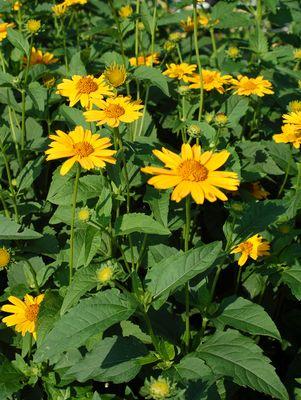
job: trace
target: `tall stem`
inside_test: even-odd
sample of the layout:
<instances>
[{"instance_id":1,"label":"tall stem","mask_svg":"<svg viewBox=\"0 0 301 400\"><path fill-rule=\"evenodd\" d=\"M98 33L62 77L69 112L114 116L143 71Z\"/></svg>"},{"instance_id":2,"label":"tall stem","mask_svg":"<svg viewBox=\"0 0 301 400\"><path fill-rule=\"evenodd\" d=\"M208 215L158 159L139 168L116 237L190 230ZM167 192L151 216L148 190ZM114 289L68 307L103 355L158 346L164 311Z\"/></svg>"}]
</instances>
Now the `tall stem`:
<instances>
[{"instance_id":1,"label":"tall stem","mask_svg":"<svg viewBox=\"0 0 301 400\"><path fill-rule=\"evenodd\" d=\"M153 65L153 56L154 52L155 36L156 29L157 23L157 0L154 0L154 6L152 23L151 38L151 68Z\"/></svg>"},{"instance_id":2,"label":"tall stem","mask_svg":"<svg viewBox=\"0 0 301 400\"><path fill-rule=\"evenodd\" d=\"M187 351L189 350L190 338L190 301L189 284L188 282L185 286L185 336L184 338L185 344ZM191 201L190 196L186 196L185 209L185 214L186 218L184 230L184 251L187 252L189 248L190 227L191 219Z\"/></svg>"},{"instance_id":3,"label":"tall stem","mask_svg":"<svg viewBox=\"0 0 301 400\"><path fill-rule=\"evenodd\" d=\"M64 57L66 72L68 75L69 71L69 65L67 49L66 40L66 29L64 25L64 23L65 19L63 18L62 17L61 22L62 37L63 43L64 53Z\"/></svg>"},{"instance_id":4,"label":"tall stem","mask_svg":"<svg viewBox=\"0 0 301 400\"><path fill-rule=\"evenodd\" d=\"M210 34L212 45L214 58L215 60L215 64L218 69L219 67L219 65L217 53L217 48L215 38L214 29L212 28L210 28Z\"/></svg>"},{"instance_id":5,"label":"tall stem","mask_svg":"<svg viewBox=\"0 0 301 400\"><path fill-rule=\"evenodd\" d=\"M197 61L199 75L200 77L200 89L199 104L199 108L198 121L200 121L202 117L203 111L204 93L203 84L202 67L201 63L200 58L198 43L198 37L197 32L198 26L197 5L197 0L193 1L194 22L194 44Z\"/></svg>"},{"instance_id":6,"label":"tall stem","mask_svg":"<svg viewBox=\"0 0 301 400\"><path fill-rule=\"evenodd\" d=\"M76 211L77 195L78 191L79 181L81 170L80 164L77 163L77 169L74 184L72 203L71 227L70 234L70 243L69 264L69 283L70 285L72 281L74 262L74 235L75 215Z\"/></svg>"},{"instance_id":7,"label":"tall stem","mask_svg":"<svg viewBox=\"0 0 301 400\"><path fill-rule=\"evenodd\" d=\"M242 267L237 267L239 268L238 270L236 284L235 290L235 294L239 293L238 292L239 286L240 286L241 278L242 271Z\"/></svg>"}]
</instances>

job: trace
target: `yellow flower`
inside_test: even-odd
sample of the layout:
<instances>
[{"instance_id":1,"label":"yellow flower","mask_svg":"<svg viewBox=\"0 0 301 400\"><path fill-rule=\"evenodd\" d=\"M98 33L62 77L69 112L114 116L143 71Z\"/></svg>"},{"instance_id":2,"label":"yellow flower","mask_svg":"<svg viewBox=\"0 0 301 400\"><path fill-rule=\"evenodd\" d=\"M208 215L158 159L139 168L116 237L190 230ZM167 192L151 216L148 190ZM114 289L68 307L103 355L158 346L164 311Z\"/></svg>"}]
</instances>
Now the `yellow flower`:
<instances>
[{"instance_id":1,"label":"yellow flower","mask_svg":"<svg viewBox=\"0 0 301 400\"><path fill-rule=\"evenodd\" d=\"M232 85L231 89L235 89L235 94L243 96L258 95L256 96L262 97L266 94L273 94L272 85L268 80L266 80L261 76L254 78L249 78L246 76L239 75L237 79L232 79Z\"/></svg>"},{"instance_id":2,"label":"yellow flower","mask_svg":"<svg viewBox=\"0 0 301 400\"><path fill-rule=\"evenodd\" d=\"M301 111L296 111L288 114L284 114L283 117L283 123L286 124L292 124L296 126L297 128L301 129Z\"/></svg>"},{"instance_id":3,"label":"yellow flower","mask_svg":"<svg viewBox=\"0 0 301 400\"><path fill-rule=\"evenodd\" d=\"M30 65L34 65L39 64L49 65L57 62L59 58L55 58L53 54L48 52L47 52L43 54L42 50L37 49L34 47L32 47L30 59ZM24 63L27 63L27 57L24 57Z\"/></svg>"},{"instance_id":4,"label":"yellow flower","mask_svg":"<svg viewBox=\"0 0 301 400\"><path fill-rule=\"evenodd\" d=\"M2 322L6 324L8 327L15 326L15 330L18 332L21 332L22 336L25 336L26 332L30 332L36 340L37 335L36 330L36 323L39 311L40 305L44 297L44 294L41 294L36 297L26 294L23 301L18 298L14 296L10 296L8 299L11 304L7 304L2 306L1 310L13 314L2 319Z\"/></svg>"},{"instance_id":5,"label":"yellow flower","mask_svg":"<svg viewBox=\"0 0 301 400\"><path fill-rule=\"evenodd\" d=\"M198 65L194 64L183 63L177 64L172 63L168 65L167 66L167 70L163 71L163 75L167 75L169 77L175 79L182 80L187 83L190 77L196 69Z\"/></svg>"},{"instance_id":6,"label":"yellow flower","mask_svg":"<svg viewBox=\"0 0 301 400\"><path fill-rule=\"evenodd\" d=\"M111 266L107 266L103 267L97 271L97 280L102 284L108 283L112 278L114 274L114 268Z\"/></svg>"},{"instance_id":7,"label":"yellow flower","mask_svg":"<svg viewBox=\"0 0 301 400\"><path fill-rule=\"evenodd\" d=\"M280 134L277 134L273 135L273 140L277 143L292 143L295 148L300 148L301 142L301 125L298 129L298 126L293 124L286 124L281 127L282 131Z\"/></svg>"},{"instance_id":8,"label":"yellow flower","mask_svg":"<svg viewBox=\"0 0 301 400\"><path fill-rule=\"evenodd\" d=\"M108 149L111 145L110 139L106 137L101 138L99 134L92 134L91 130L86 130L80 126L76 126L75 129L67 134L60 130L56 130L56 135L50 135L49 137L52 141L49 149L44 152L47 154L47 161L64 158L68 158L63 164L60 171L61 176L67 174L74 164L74 163L78 162L83 169L89 170L96 167L104 168L106 163L116 164L116 160L112 157L117 151Z\"/></svg>"},{"instance_id":9,"label":"yellow flower","mask_svg":"<svg viewBox=\"0 0 301 400\"><path fill-rule=\"evenodd\" d=\"M13 6L13 10L16 11L20 10L22 6L22 5L20 1L15 1L17 2L14 2Z\"/></svg>"},{"instance_id":10,"label":"yellow flower","mask_svg":"<svg viewBox=\"0 0 301 400\"><path fill-rule=\"evenodd\" d=\"M96 78L92 75L85 76L75 75L71 79L63 79L63 83L61 83L57 86L58 90L57 93L64 97L68 97L70 102L69 106L72 107L80 101L81 106L88 109L92 107L92 101L95 99L102 99L104 95L110 96L114 94L110 86L106 84L105 79L103 74L98 78Z\"/></svg>"},{"instance_id":11,"label":"yellow flower","mask_svg":"<svg viewBox=\"0 0 301 400\"><path fill-rule=\"evenodd\" d=\"M7 36L7 29L10 28L12 28L16 25L13 23L0 23L0 42L4 40Z\"/></svg>"},{"instance_id":12,"label":"yellow flower","mask_svg":"<svg viewBox=\"0 0 301 400\"><path fill-rule=\"evenodd\" d=\"M66 3L64 2L53 6L52 5L52 10L56 17L57 16L61 16L65 14L67 10L67 8L68 8Z\"/></svg>"},{"instance_id":13,"label":"yellow flower","mask_svg":"<svg viewBox=\"0 0 301 400\"><path fill-rule=\"evenodd\" d=\"M27 30L31 33L35 33L39 31L41 27L41 22L39 20L31 19L27 22Z\"/></svg>"},{"instance_id":14,"label":"yellow flower","mask_svg":"<svg viewBox=\"0 0 301 400\"><path fill-rule=\"evenodd\" d=\"M300 60L301 60L301 49L295 49L293 54L295 59Z\"/></svg>"},{"instance_id":15,"label":"yellow flower","mask_svg":"<svg viewBox=\"0 0 301 400\"><path fill-rule=\"evenodd\" d=\"M239 49L235 46L230 46L228 50L226 52L230 58L234 59L238 58L240 54Z\"/></svg>"},{"instance_id":16,"label":"yellow flower","mask_svg":"<svg viewBox=\"0 0 301 400\"><path fill-rule=\"evenodd\" d=\"M87 3L89 1L87 0L65 0L64 3L68 6L79 5L83 5Z\"/></svg>"},{"instance_id":17,"label":"yellow flower","mask_svg":"<svg viewBox=\"0 0 301 400\"><path fill-rule=\"evenodd\" d=\"M180 21L180 25L185 32L193 32L194 30L194 20L189 15L186 20L182 20Z\"/></svg>"},{"instance_id":18,"label":"yellow flower","mask_svg":"<svg viewBox=\"0 0 301 400\"><path fill-rule=\"evenodd\" d=\"M294 112L301 111L301 101L295 100L296 101L292 101L288 104L288 108L290 112Z\"/></svg>"},{"instance_id":19,"label":"yellow flower","mask_svg":"<svg viewBox=\"0 0 301 400\"><path fill-rule=\"evenodd\" d=\"M227 114L226 116L224 113L217 113L215 116L215 121L218 125L222 126L227 124L228 120Z\"/></svg>"},{"instance_id":20,"label":"yellow flower","mask_svg":"<svg viewBox=\"0 0 301 400\"><path fill-rule=\"evenodd\" d=\"M205 14L202 13L199 17L198 20L200 25L204 27L207 27L209 25L210 19L211 19L209 15Z\"/></svg>"},{"instance_id":21,"label":"yellow flower","mask_svg":"<svg viewBox=\"0 0 301 400\"><path fill-rule=\"evenodd\" d=\"M153 64L158 64L159 62L158 57L159 57L158 53L154 53L146 56L141 55L136 58L137 57L131 57L129 60L131 66L142 66L140 65L150 66Z\"/></svg>"},{"instance_id":22,"label":"yellow flower","mask_svg":"<svg viewBox=\"0 0 301 400\"><path fill-rule=\"evenodd\" d=\"M127 76L126 71L124 65L119 65L115 63L114 63L107 67L104 73L104 76L107 82L115 88L121 86L125 81Z\"/></svg>"},{"instance_id":23,"label":"yellow flower","mask_svg":"<svg viewBox=\"0 0 301 400\"><path fill-rule=\"evenodd\" d=\"M265 199L270 195L270 193L264 189L260 182L253 182L255 183L251 183L249 187L251 195L258 200Z\"/></svg>"},{"instance_id":24,"label":"yellow flower","mask_svg":"<svg viewBox=\"0 0 301 400\"><path fill-rule=\"evenodd\" d=\"M2 247L1 249L0 247L0 269L5 268L9 263L11 259L11 256L9 252L6 248Z\"/></svg>"},{"instance_id":25,"label":"yellow flower","mask_svg":"<svg viewBox=\"0 0 301 400\"><path fill-rule=\"evenodd\" d=\"M189 144L182 144L181 152L180 156L162 147L162 151L153 150L154 155L158 158L165 164L165 168L152 167L152 166L142 168L142 171L156 176L149 179L147 183L158 189L166 189L175 187L172 194L171 199L177 202L179 202L191 193L194 200L197 204L203 204L205 199L213 202L219 199L223 201L228 200L227 196L217 188L221 188L230 191L235 191L239 185L237 173L225 171L217 171L227 160L230 154L228 151L224 150L218 153L214 153L210 151L202 153L199 145L190 146Z\"/></svg>"},{"instance_id":26,"label":"yellow flower","mask_svg":"<svg viewBox=\"0 0 301 400\"><path fill-rule=\"evenodd\" d=\"M248 258L252 258L253 260L257 260L257 258L261 256L270 255L269 251L270 249L270 244L266 241L258 234L256 234L245 241L236 246L231 252L231 254L241 253L241 255L238 261L238 266L243 266L247 262Z\"/></svg>"},{"instance_id":27,"label":"yellow flower","mask_svg":"<svg viewBox=\"0 0 301 400\"><path fill-rule=\"evenodd\" d=\"M185 38L186 34L182 32L171 32L169 36L169 40L173 42L178 42L182 39Z\"/></svg>"},{"instance_id":28,"label":"yellow flower","mask_svg":"<svg viewBox=\"0 0 301 400\"><path fill-rule=\"evenodd\" d=\"M139 119L143 114L139 111L144 107L137 101L131 101L130 97L119 96L114 98L109 98L105 101L101 100L97 101L95 99L94 103L100 109L98 110L93 109L89 111L84 112L84 116L88 122L92 122L97 121L97 125L107 124L111 127L118 127L121 122L127 123L131 123Z\"/></svg>"},{"instance_id":29,"label":"yellow flower","mask_svg":"<svg viewBox=\"0 0 301 400\"><path fill-rule=\"evenodd\" d=\"M85 222L89 221L91 214L90 210L86 207L85 207L81 209L80 209L78 213L78 219L83 222Z\"/></svg>"},{"instance_id":30,"label":"yellow flower","mask_svg":"<svg viewBox=\"0 0 301 400\"><path fill-rule=\"evenodd\" d=\"M120 17L125 19L129 17L133 14L133 10L131 6L132 5L128 5L121 7L118 13Z\"/></svg>"},{"instance_id":31,"label":"yellow flower","mask_svg":"<svg viewBox=\"0 0 301 400\"><path fill-rule=\"evenodd\" d=\"M150 380L145 380L144 386L140 389L140 393L143 398L157 400L161 400L166 399L174 395L176 391L176 384L172 383L168 378L165 378L161 376L160 376L156 379L152 377L151 376Z\"/></svg>"},{"instance_id":32,"label":"yellow flower","mask_svg":"<svg viewBox=\"0 0 301 400\"><path fill-rule=\"evenodd\" d=\"M225 91L223 85L229 84L231 82L232 78L230 75L226 75L222 76L220 72L210 70L202 69L202 81L204 82L201 82L200 75L198 74L193 74L193 76L188 80L191 84L188 88L195 89L200 89L202 83L203 83L204 90L209 91L211 91L215 89L220 93L224 93Z\"/></svg>"}]
</instances>

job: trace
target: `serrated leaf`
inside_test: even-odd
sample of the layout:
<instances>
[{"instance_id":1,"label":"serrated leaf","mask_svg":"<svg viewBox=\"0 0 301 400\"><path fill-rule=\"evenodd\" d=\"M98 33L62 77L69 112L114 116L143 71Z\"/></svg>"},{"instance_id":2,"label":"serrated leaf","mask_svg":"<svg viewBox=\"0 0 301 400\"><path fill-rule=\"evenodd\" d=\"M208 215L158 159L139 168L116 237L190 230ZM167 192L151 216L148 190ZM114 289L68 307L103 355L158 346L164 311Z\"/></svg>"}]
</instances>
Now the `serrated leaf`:
<instances>
[{"instance_id":1,"label":"serrated leaf","mask_svg":"<svg viewBox=\"0 0 301 400\"><path fill-rule=\"evenodd\" d=\"M52 361L54 357L63 352L81 346L92 336L100 332L105 330L116 323L129 318L135 312L135 305L127 297L123 295L117 290L113 289L102 292L100 292L94 296L82 301L59 319L39 347L35 355L36 362L41 362L48 359Z\"/></svg>"},{"instance_id":2,"label":"serrated leaf","mask_svg":"<svg viewBox=\"0 0 301 400\"><path fill-rule=\"evenodd\" d=\"M25 53L26 56L29 56L29 52L30 48L28 40L22 35L22 33L17 30L11 29L13 28L8 28L7 31L8 35L7 36L8 39L11 43L14 46L23 53Z\"/></svg>"},{"instance_id":3,"label":"serrated leaf","mask_svg":"<svg viewBox=\"0 0 301 400\"><path fill-rule=\"evenodd\" d=\"M59 296L58 292L47 290L44 298L41 304L39 311L37 325L37 341L38 347L47 334L53 327L54 323L58 320L59 316L59 311L62 304L62 300L61 296Z\"/></svg>"},{"instance_id":4,"label":"serrated leaf","mask_svg":"<svg viewBox=\"0 0 301 400\"><path fill-rule=\"evenodd\" d=\"M79 382L84 382L90 379L103 382L111 381L116 384L130 381L132 379L137 375L142 366L138 363L137 359L146 355L147 353L147 349L140 341L133 337L128 338L116 337L106 338L102 340L93 348L91 352L87 353L85 357L75 365L69 369L64 378L74 375Z\"/></svg>"},{"instance_id":5,"label":"serrated leaf","mask_svg":"<svg viewBox=\"0 0 301 400\"><path fill-rule=\"evenodd\" d=\"M300 301L301 299L301 268L300 264L296 261L296 265L286 269L282 272L282 280L291 290L291 291L296 298Z\"/></svg>"},{"instance_id":6,"label":"serrated leaf","mask_svg":"<svg viewBox=\"0 0 301 400\"><path fill-rule=\"evenodd\" d=\"M2 215L0 215L0 240L29 240L38 239L42 237L42 235L41 234L30 229L26 228L22 230L21 225L20 225L13 221L8 218L7 218Z\"/></svg>"},{"instance_id":7,"label":"serrated leaf","mask_svg":"<svg viewBox=\"0 0 301 400\"><path fill-rule=\"evenodd\" d=\"M226 325L249 333L253 335L260 335L269 336L279 340L281 340L280 334L276 326L273 321L267 313L261 306L243 298L229 297L231 298L225 298L221 304L220 308L221 308L219 315L213 319L214 324L219 328L222 328Z\"/></svg>"},{"instance_id":8,"label":"serrated leaf","mask_svg":"<svg viewBox=\"0 0 301 400\"><path fill-rule=\"evenodd\" d=\"M169 91L167 82L167 78L161 73L161 71L155 68L151 67L144 66L140 66L134 70L133 76L137 79L143 81L147 81L150 86L155 86L162 90L163 93L167 96L169 96Z\"/></svg>"},{"instance_id":9,"label":"serrated leaf","mask_svg":"<svg viewBox=\"0 0 301 400\"><path fill-rule=\"evenodd\" d=\"M22 378L23 378L23 374L16 370L14 366L7 360L1 360L0 365L0 400L6 400L11 398L11 396L23 387Z\"/></svg>"},{"instance_id":10,"label":"serrated leaf","mask_svg":"<svg viewBox=\"0 0 301 400\"><path fill-rule=\"evenodd\" d=\"M128 321L121 321L120 325L122 329L122 335L125 337L133 336L140 340L144 343L151 344L152 342L151 337L143 332L140 327L132 322L127 320Z\"/></svg>"},{"instance_id":11,"label":"serrated leaf","mask_svg":"<svg viewBox=\"0 0 301 400\"><path fill-rule=\"evenodd\" d=\"M252 339L244 336L238 332L233 330L229 330L225 332L217 332L204 343L199 346L197 350L198 356L205 361L208 366L213 370L215 374L219 374L232 379L237 384L244 387L249 387L259 392L264 393L280 400L289 400L288 394L284 386L275 372L274 367L270 364L270 360L262 354L262 350L256 345Z\"/></svg>"},{"instance_id":12,"label":"serrated leaf","mask_svg":"<svg viewBox=\"0 0 301 400\"><path fill-rule=\"evenodd\" d=\"M115 224L115 235L126 235L135 232L139 232L151 234L164 235L169 235L170 233L169 229L168 229L155 220L151 216L141 213L132 213L130 214L126 214L117 218Z\"/></svg>"},{"instance_id":13,"label":"serrated leaf","mask_svg":"<svg viewBox=\"0 0 301 400\"><path fill-rule=\"evenodd\" d=\"M212 267L220 254L222 249L221 242L213 242L213 243L193 249L185 253L181 252L166 258L152 267L146 275L147 289L152 295L154 301L160 299L160 303L155 304L155 308L159 308L162 303L167 299L170 294L182 286L191 279L198 275L200 277L204 276Z\"/></svg>"}]
</instances>

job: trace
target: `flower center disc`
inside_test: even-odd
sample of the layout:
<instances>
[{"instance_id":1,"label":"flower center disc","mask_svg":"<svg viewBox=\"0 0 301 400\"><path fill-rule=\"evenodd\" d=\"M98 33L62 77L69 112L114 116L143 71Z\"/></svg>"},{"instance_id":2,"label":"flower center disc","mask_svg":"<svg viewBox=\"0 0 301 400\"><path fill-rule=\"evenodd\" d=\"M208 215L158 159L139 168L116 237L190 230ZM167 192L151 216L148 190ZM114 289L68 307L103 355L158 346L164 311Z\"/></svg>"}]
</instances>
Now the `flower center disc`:
<instances>
[{"instance_id":1,"label":"flower center disc","mask_svg":"<svg viewBox=\"0 0 301 400\"><path fill-rule=\"evenodd\" d=\"M125 111L123 107L117 104L110 104L108 108L105 111L106 114L108 118L117 118L125 114Z\"/></svg>"},{"instance_id":2,"label":"flower center disc","mask_svg":"<svg viewBox=\"0 0 301 400\"><path fill-rule=\"evenodd\" d=\"M94 150L91 144L87 142L78 142L73 145L75 153L81 157L86 157L93 153Z\"/></svg>"},{"instance_id":3,"label":"flower center disc","mask_svg":"<svg viewBox=\"0 0 301 400\"><path fill-rule=\"evenodd\" d=\"M252 90L257 89L257 84L252 81L249 81L244 84L244 88L247 90Z\"/></svg>"},{"instance_id":4,"label":"flower center disc","mask_svg":"<svg viewBox=\"0 0 301 400\"><path fill-rule=\"evenodd\" d=\"M89 94L96 91L98 89L98 85L91 78L87 77L84 77L80 79L77 84L77 90L82 94Z\"/></svg>"},{"instance_id":5,"label":"flower center disc","mask_svg":"<svg viewBox=\"0 0 301 400\"><path fill-rule=\"evenodd\" d=\"M38 315L39 309L39 305L37 304L32 304L27 307L25 314L27 320L32 321L36 321Z\"/></svg>"},{"instance_id":6,"label":"flower center disc","mask_svg":"<svg viewBox=\"0 0 301 400\"><path fill-rule=\"evenodd\" d=\"M248 242L242 244L242 248L243 252L247 252L245 253L250 254L253 248L253 247L252 243Z\"/></svg>"},{"instance_id":7,"label":"flower center disc","mask_svg":"<svg viewBox=\"0 0 301 400\"><path fill-rule=\"evenodd\" d=\"M208 171L206 167L201 164L200 162L193 160L185 160L179 167L179 173L181 177L185 180L191 181L195 181L197 182L206 180L208 175Z\"/></svg>"}]
</instances>

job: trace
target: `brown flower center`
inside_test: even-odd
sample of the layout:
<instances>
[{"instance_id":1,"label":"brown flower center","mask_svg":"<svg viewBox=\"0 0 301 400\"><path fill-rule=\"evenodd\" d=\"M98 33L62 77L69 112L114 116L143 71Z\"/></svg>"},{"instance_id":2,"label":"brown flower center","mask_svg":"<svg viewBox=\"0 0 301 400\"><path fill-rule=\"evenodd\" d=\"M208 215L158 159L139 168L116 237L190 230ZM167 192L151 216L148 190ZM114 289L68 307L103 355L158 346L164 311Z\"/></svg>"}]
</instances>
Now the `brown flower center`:
<instances>
[{"instance_id":1,"label":"brown flower center","mask_svg":"<svg viewBox=\"0 0 301 400\"><path fill-rule=\"evenodd\" d=\"M83 77L78 81L77 86L76 86L79 93L84 94L89 94L96 91L98 89L98 85L97 84L92 78L88 77Z\"/></svg>"},{"instance_id":2,"label":"brown flower center","mask_svg":"<svg viewBox=\"0 0 301 400\"><path fill-rule=\"evenodd\" d=\"M36 321L38 315L39 309L39 304L34 304L27 306L27 308L25 314L26 319L32 322L32 321Z\"/></svg>"},{"instance_id":3,"label":"brown flower center","mask_svg":"<svg viewBox=\"0 0 301 400\"><path fill-rule=\"evenodd\" d=\"M93 153L94 149L92 145L90 143L83 141L85 142L79 142L74 144L73 146L75 153L81 157L86 157Z\"/></svg>"},{"instance_id":4,"label":"brown flower center","mask_svg":"<svg viewBox=\"0 0 301 400\"><path fill-rule=\"evenodd\" d=\"M244 89L247 90L253 90L257 89L257 85L256 83L252 81L247 81L249 82L244 83Z\"/></svg>"},{"instance_id":5,"label":"brown flower center","mask_svg":"<svg viewBox=\"0 0 301 400\"><path fill-rule=\"evenodd\" d=\"M185 180L191 181L195 181L197 182L206 180L208 175L208 171L206 167L199 162L195 160L185 160L180 164L179 169L179 175Z\"/></svg>"},{"instance_id":6,"label":"brown flower center","mask_svg":"<svg viewBox=\"0 0 301 400\"><path fill-rule=\"evenodd\" d=\"M110 118L118 118L124 114L125 114L125 109L121 106L118 104L110 104L106 110L105 111L107 117Z\"/></svg>"}]
</instances>

